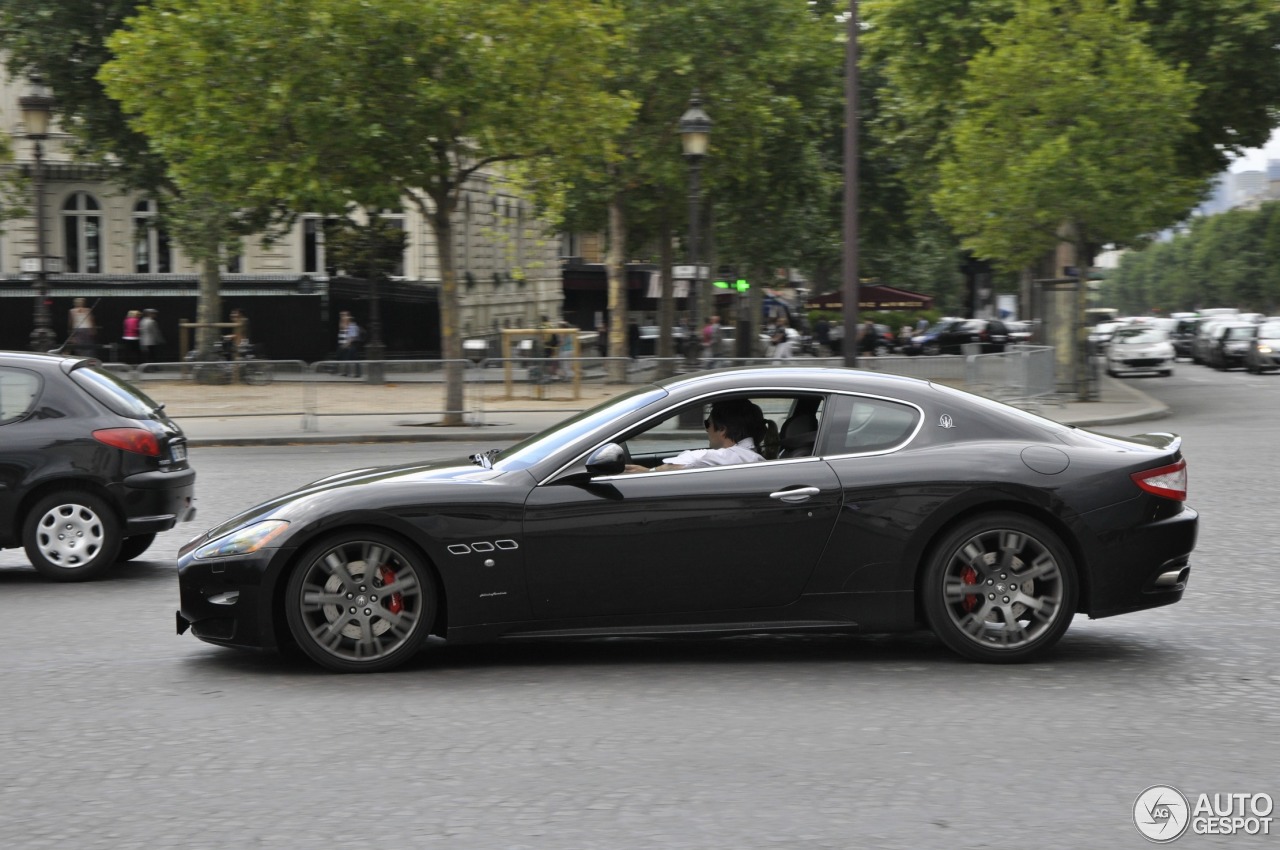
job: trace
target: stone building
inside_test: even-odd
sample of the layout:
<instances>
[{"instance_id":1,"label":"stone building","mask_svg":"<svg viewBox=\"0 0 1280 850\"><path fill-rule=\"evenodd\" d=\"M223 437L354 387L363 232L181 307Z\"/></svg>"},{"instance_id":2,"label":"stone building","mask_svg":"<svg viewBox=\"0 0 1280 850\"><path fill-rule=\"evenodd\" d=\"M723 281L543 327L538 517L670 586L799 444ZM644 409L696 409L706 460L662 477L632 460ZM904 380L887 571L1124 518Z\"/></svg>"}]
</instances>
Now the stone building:
<instances>
[{"instance_id":1,"label":"stone building","mask_svg":"<svg viewBox=\"0 0 1280 850\"><path fill-rule=\"evenodd\" d=\"M128 310L156 308L166 340L165 358L181 358L179 321L195 318L199 270L156 222L156 201L115 185L110 168L77 160L70 151L70 138L55 117L42 144L40 205L45 252L62 270L47 275L51 326L59 342L65 337L68 311L77 296L95 306L100 345L113 344ZM561 240L501 175L490 171L468 185L455 226L459 282L460 331L464 339L491 336L501 327L534 326L542 317L561 318ZM367 329L370 290L366 282L338 277L326 259L323 221L317 216L301 214L288 232L273 239L245 238L240 257L229 257L223 267L222 306L224 315L237 308L250 317L252 338L270 358L313 360L330 357L335 347L338 310L349 308ZM0 131L6 135L12 155L0 176L17 178L22 209L12 203L0 227L0 348L23 349L29 345L37 300L35 284L40 226L37 222L35 142L24 125L20 98L40 91L29 79L11 79L0 70ZM400 210L383 214L407 232L407 246L397 275L379 290L383 337L390 357L438 357L440 352L438 251L429 225L411 202Z\"/></svg>"}]
</instances>

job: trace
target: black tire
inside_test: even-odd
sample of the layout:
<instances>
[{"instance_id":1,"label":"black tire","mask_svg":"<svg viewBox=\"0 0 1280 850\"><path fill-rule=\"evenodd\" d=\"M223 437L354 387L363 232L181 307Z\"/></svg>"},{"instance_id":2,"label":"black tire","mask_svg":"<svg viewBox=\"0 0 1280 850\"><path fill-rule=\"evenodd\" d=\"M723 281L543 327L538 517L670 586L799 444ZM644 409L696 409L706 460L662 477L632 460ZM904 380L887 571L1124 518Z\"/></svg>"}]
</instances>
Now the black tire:
<instances>
[{"instance_id":1,"label":"black tire","mask_svg":"<svg viewBox=\"0 0 1280 850\"><path fill-rule=\"evenodd\" d=\"M929 356L934 356L941 355L943 352L942 346L934 341L923 345L923 354Z\"/></svg>"},{"instance_id":2,"label":"black tire","mask_svg":"<svg viewBox=\"0 0 1280 850\"><path fill-rule=\"evenodd\" d=\"M42 576L57 581L82 581L98 577L115 561L122 542L119 520L113 508L102 498L86 491L70 490L47 495L35 503L24 519L23 534L24 547L29 561Z\"/></svg>"},{"instance_id":3,"label":"black tire","mask_svg":"<svg viewBox=\"0 0 1280 850\"><path fill-rule=\"evenodd\" d=\"M379 672L398 666L418 652L434 625L438 602L435 583L424 560L404 540L378 531L361 530L334 534L309 547L296 562L285 591L285 608L290 631L299 648L316 663L334 672ZM371 560L379 575L369 577ZM388 594L382 591L389 580L394 582Z\"/></svg>"},{"instance_id":4,"label":"black tire","mask_svg":"<svg viewBox=\"0 0 1280 850\"><path fill-rule=\"evenodd\" d=\"M946 646L966 658L989 663L1024 662L1045 654L1062 637L1074 616L1078 590L1076 569L1068 550L1055 533L1041 523L1018 514L1001 512L977 516L948 531L932 549L923 574L922 604L930 627Z\"/></svg>"},{"instance_id":5,"label":"black tire","mask_svg":"<svg viewBox=\"0 0 1280 850\"><path fill-rule=\"evenodd\" d=\"M152 544L156 537L155 532L128 537L123 540L116 558L117 564L133 560L143 554Z\"/></svg>"}]
</instances>

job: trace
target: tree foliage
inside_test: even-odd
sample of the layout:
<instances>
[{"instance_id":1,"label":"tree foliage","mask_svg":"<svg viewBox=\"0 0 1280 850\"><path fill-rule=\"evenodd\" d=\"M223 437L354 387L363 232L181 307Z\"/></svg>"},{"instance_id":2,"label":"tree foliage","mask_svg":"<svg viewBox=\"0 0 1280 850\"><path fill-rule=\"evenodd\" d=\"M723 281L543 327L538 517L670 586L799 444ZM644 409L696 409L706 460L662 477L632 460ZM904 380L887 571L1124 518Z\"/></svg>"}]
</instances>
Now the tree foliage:
<instances>
[{"instance_id":1,"label":"tree foliage","mask_svg":"<svg viewBox=\"0 0 1280 850\"><path fill-rule=\"evenodd\" d=\"M592 0L493 0L481 4L459 0L158 0L109 40L118 58L104 67L101 79L169 163L169 173L180 186L245 206L345 214L416 204L432 227L441 270L442 349L447 360L461 361L452 217L468 181L484 169L515 160L538 161L551 155L566 159L598 153L629 104L605 90L614 18L609 4ZM462 370L452 369L447 378L448 421L461 420Z\"/></svg>"},{"instance_id":2,"label":"tree foliage","mask_svg":"<svg viewBox=\"0 0 1280 850\"><path fill-rule=\"evenodd\" d=\"M1200 181L1181 177L1177 164L1178 147L1192 128L1188 118L1197 91L1181 71L1166 64L1143 42L1144 26L1131 21L1107 0L1028 0L1012 19L989 26L984 38L991 46L971 60L959 94L959 112L950 129L953 148L940 164L935 205L978 256L995 259L1015 268L1031 264L1065 238L1077 244L1081 265L1090 265L1095 248L1105 243L1129 241L1172 220L1197 197Z\"/></svg>"},{"instance_id":3,"label":"tree foliage","mask_svg":"<svg viewBox=\"0 0 1280 850\"><path fill-rule=\"evenodd\" d=\"M1219 215L1194 219L1188 229L1167 241L1153 243L1143 250L1124 253L1119 266L1107 278L1101 294L1106 303L1126 313L1168 312L1225 306L1272 315L1280 314L1280 202L1269 202L1254 210L1235 209Z\"/></svg>"}]
</instances>

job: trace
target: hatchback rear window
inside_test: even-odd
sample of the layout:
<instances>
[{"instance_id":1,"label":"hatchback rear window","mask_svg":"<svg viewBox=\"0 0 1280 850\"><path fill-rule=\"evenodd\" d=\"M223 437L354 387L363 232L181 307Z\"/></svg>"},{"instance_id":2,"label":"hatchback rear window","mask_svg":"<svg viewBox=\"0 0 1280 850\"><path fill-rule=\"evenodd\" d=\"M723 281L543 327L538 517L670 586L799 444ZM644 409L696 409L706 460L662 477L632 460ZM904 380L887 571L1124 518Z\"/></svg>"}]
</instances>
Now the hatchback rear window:
<instances>
[{"instance_id":1,"label":"hatchback rear window","mask_svg":"<svg viewBox=\"0 0 1280 850\"><path fill-rule=\"evenodd\" d=\"M159 405L144 393L112 373L95 366L84 366L74 369L70 374L73 381L110 410L119 415L131 418L146 419L152 418Z\"/></svg>"}]
</instances>

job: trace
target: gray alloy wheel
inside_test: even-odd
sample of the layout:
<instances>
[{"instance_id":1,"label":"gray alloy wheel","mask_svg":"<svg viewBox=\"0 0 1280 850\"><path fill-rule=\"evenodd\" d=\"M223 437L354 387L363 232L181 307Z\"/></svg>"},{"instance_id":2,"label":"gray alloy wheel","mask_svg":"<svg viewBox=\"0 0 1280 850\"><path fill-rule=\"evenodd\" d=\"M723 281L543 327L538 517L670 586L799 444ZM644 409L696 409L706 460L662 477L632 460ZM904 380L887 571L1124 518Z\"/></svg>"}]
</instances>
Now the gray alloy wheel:
<instances>
[{"instance_id":1,"label":"gray alloy wheel","mask_svg":"<svg viewBox=\"0 0 1280 850\"><path fill-rule=\"evenodd\" d=\"M390 669L415 654L429 635L434 622L437 604L435 586L424 562L407 543L393 536L367 530L334 535L309 548L297 562L285 590L285 607L290 631L303 652L323 667L336 672L372 672Z\"/></svg>"},{"instance_id":2,"label":"gray alloy wheel","mask_svg":"<svg viewBox=\"0 0 1280 850\"><path fill-rule=\"evenodd\" d=\"M130 561L142 555L152 544L156 537L156 533L148 533L125 538L122 543L116 559L118 563Z\"/></svg>"},{"instance_id":3,"label":"gray alloy wheel","mask_svg":"<svg viewBox=\"0 0 1280 850\"><path fill-rule=\"evenodd\" d=\"M970 519L948 533L934 548L923 577L923 604L929 624L945 645L965 657L984 662L1011 662L1028 660L1045 652L1063 636L1074 615L1078 590L1074 565L1067 549L1050 529L1036 521L1015 513L992 513Z\"/></svg>"},{"instance_id":4,"label":"gray alloy wheel","mask_svg":"<svg viewBox=\"0 0 1280 850\"><path fill-rule=\"evenodd\" d=\"M23 537L25 551L31 563L42 576L58 581L83 581L98 576L114 562L121 543L120 525L116 514L105 500L88 492L73 490L46 496L34 504L26 516Z\"/></svg>"}]
</instances>

